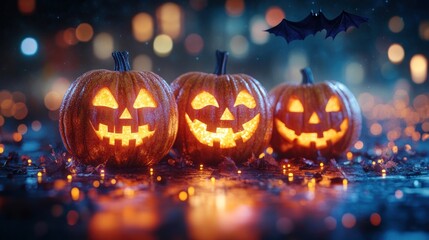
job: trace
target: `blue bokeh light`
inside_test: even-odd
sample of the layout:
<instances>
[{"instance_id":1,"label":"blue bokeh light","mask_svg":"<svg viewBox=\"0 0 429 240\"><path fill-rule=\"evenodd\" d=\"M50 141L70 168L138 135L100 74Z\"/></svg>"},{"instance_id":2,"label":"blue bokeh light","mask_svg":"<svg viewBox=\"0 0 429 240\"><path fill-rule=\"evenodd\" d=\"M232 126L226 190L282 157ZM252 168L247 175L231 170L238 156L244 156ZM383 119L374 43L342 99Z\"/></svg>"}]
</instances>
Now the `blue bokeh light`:
<instances>
[{"instance_id":1,"label":"blue bokeh light","mask_svg":"<svg viewBox=\"0 0 429 240\"><path fill-rule=\"evenodd\" d=\"M28 37L21 42L21 51L24 55L28 56L32 56L32 55L36 54L36 53L38 49L38 45L37 41L34 38Z\"/></svg>"}]
</instances>

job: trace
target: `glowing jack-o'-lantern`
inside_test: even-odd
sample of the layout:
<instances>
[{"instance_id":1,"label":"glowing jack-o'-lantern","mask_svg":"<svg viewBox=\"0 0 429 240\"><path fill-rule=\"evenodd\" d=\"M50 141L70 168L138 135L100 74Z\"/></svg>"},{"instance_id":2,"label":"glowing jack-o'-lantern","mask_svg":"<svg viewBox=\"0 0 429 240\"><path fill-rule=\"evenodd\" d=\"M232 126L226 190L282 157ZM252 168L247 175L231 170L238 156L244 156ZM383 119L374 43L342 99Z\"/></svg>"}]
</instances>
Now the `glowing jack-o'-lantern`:
<instances>
[{"instance_id":1,"label":"glowing jack-o'-lantern","mask_svg":"<svg viewBox=\"0 0 429 240\"><path fill-rule=\"evenodd\" d=\"M65 95L60 110L60 132L65 146L70 153L86 164L96 164L106 162L111 165L124 166L143 166L155 163L167 154L174 142L178 127L177 114L177 106L172 93L167 83L159 76L151 72L130 71L127 52L113 52L113 57L115 61L115 71L103 70L95 70L84 74L73 83Z\"/></svg>"},{"instance_id":2,"label":"glowing jack-o'-lantern","mask_svg":"<svg viewBox=\"0 0 429 240\"><path fill-rule=\"evenodd\" d=\"M210 164L215 164L219 162L225 157L230 157L237 162L242 162L248 159L253 153L258 154L264 150L270 140L272 125L272 117L264 88L253 78L244 74L225 74L228 53L217 51L217 59L218 63L214 74L210 74L198 72L192 72L181 75L171 84L179 109L179 132L176 140L175 147L182 155L187 156L198 162Z\"/></svg>"},{"instance_id":3,"label":"glowing jack-o'-lantern","mask_svg":"<svg viewBox=\"0 0 429 240\"><path fill-rule=\"evenodd\" d=\"M270 102L272 106L274 114L274 122L273 135L271 143L275 150L282 155L296 157L315 157L320 155L329 157L340 155L356 141L360 133L361 127L361 115L359 107L355 98L351 92L342 84L337 82L325 82L314 84L311 69L307 68L302 70L304 77L303 84L299 85L282 84L270 91Z\"/></svg>"}]
</instances>

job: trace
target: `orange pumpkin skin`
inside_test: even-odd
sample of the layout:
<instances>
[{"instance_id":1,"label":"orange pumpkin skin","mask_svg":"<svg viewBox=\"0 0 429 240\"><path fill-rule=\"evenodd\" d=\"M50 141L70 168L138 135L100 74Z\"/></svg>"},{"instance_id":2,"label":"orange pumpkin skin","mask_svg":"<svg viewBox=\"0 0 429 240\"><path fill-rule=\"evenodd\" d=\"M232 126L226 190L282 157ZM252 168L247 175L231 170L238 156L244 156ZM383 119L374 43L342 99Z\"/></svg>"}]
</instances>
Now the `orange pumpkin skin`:
<instances>
[{"instance_id":1,"label":"orange pumpkin skin","mask_svg":"<svg viewBox=\"0 0 429 240\"><path fill-rule=\"evenodd\" d=\"M66 148L72 155L85 164L95 165L106 162L107 165L120 167L145 166L154 164L167 154L174 142L177 132L178 123L177 118L177 106L168 84L159 76L151 72L130 71L127 52L114 52L115 66L115 71L103 70L96 70L85 73L72 83L65 95L60 109L59 126L61 137Z\"/></svg>"},{"instance_id":2,"label":"orange pumpkin skin","mask_svg":"<svg viewBox=\"0 0 429 240\"><path fill-rule=\"evenodd\" d=\"M271 145L279 155L287 157L298 157L315 158L319 156L328 157L335 157L340 155L346 151L359 137L361 129L361 114L359 106L353 94L342 84L338 82L324 82L313 84L313 78L310 68L302 69L304 77L304 82L299 85L283 84L279 85L270 91L269 96L269 100L272 107L274 123Z\"/></svg>"},{"instance_id":3,"label":"orange pumpkin skin","mask_svg":"<svg viewBox=\"0 0 429 240\"><path fill-rule=\"evenodd\" d=\"M217 164L227 157L232 158L237 164L248 160L254 153L257 157L267 146L271 137L272 125L272 118L265 90L257 80L245 74L225 74L225 66L228 53L217 51L218 64L214 74L199 72L189 72L178 77L171 85L179 110L179 131L174 147L183 157L190 158L195 162L211 165Z\"/></svg>"}]
</instances>

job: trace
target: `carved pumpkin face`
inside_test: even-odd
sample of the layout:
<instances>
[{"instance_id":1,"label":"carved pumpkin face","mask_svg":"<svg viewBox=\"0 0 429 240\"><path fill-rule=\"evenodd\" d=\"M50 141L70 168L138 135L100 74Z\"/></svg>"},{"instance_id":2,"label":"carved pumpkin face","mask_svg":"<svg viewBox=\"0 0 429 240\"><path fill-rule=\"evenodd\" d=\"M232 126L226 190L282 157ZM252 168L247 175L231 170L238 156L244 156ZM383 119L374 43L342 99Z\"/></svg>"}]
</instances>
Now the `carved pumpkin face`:
<instances>
[{"instance_id":1,"label":"carved pumpkin face","mask_svg":"<svg viewBox=\"0 0 429 240\"><path fill-rule=\"evenodd\" d=\"M328 156L333 156L341 154L344 151L356 140L359 134L361 126L361 119L359 107L356 100L353 95L349 92L345 86L337 82L325 82L313 85L312 81L308 81L303 84L297 86L284 84L277 87L270 92L270 100L273 105L274 117L274 130L272 142L274 148L279 152L287 156L308 157L313 157L320 154ZM312 75L304 77L311 79ZM305 74L311 74L310 71Z\"/></svg>"},{"instance_id":2,"label":"carved pumpkin face","mask_svg":"<svg viewBox=\"0 0 429 240\"><path fill-rule=\"evenodd\" d=\"M272 118L264 88L254 79L246 74L225 74L226 53L218 53L218 66L224 67L215 71L216 75L198 72L187 73L180 76L171 84L179 109L179 132L176 140L175 147L182 156L190 158L196 162L208 164L217 164L227 156L238 162L244 162L253 154L257 155L265 149L271 136Z\"/></svg>"},{"instance_id":3,"label":"carved pumpkin face","mask_svg":"<svg viewBox=\"0 0 429 240\"><path fill-rule=\"evenodd\" d=\"M342 105L337 96L331 96L328 100L326 104L314 105L306 104L306 109L299 98L292 96L287 104L286 112L289 111L289 113L274 119L275 126L282 137L288 141L292 142L296 142L296 144L309 148L323 149L340 141L348 129L348 118L341 113ZM328 123L320 121L322 120L331 119Z\"/></svg>"},{"instance_id":4,"label":"carved pumpkin face","mask_svg":"<svg viewBox=\"0 0 429 240\"><path fill-rule=\"evenodd\" d=\"M114 145L117 143L122 146L125 147L129 146L131 141L133 141L135 146L138 146L142 144L145 138L148 138L154 135L155 130L151 124L142 122L151 110L157 107L157 104L153 98L152 94L145 89L140 89L134 102L122 101L124 106L120 107L118 102L111 92L109 88L103 86L96 94L92 100L92 105L94 113L90 122L95 132L100 140L108 139L109 145ZM120 113L118 119L112 122L112 118L104 119L109 116L117 116L119 115L114 113Z\"/></svg>"},{"instance_id":5,"label":"carved pumpkin face","mask_svg":"<svg viewBox=\"0 0 429 240\"><path fill-rule=\"evenodd\" d=\"M220 106L215 96L205 91L197 94L191 102L191 106L194 111L190 113L185 113L185 118L190 131L197 140L202 144L212 147L216 144L221 148L232 148L237 146L236 141L247 142L254 134L259 124L260 113L255 112L256 102L253 96L247 90L243 90L239 92L234 101L227 99L222 99ZM243 115L240 119L233 114L231 110L235 113L247 111L249 113Z\"/></svg>"},{"instance_id":6,"label":"carved pumpkin face","mask_svg":"<svg viewBox=\"0 0 429 240\"><path fill-rule=\"evenodd\" d=\"M123 167L134 166L144 166L154 164L167 154L174 142L177 132L178 123L177 114L177 106L170 88L162 78L151 72L130 71L127 53L114 52L115 71L101 70L95 70L84 74L73 83L65 95L60 111L60 132L65 146L72 155L85 164L95 165L106 162L110 165Z\"/></svg>"}]
</instances>

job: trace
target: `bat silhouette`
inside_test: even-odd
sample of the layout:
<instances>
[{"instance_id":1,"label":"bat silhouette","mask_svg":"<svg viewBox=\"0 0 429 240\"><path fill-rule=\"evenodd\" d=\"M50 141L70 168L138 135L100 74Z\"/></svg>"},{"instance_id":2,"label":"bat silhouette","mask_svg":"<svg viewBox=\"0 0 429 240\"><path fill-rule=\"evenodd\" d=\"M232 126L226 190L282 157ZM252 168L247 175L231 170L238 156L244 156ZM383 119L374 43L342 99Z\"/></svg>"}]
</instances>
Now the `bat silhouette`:
<instances>
[{"instance_id":1,"label":"bat silhouette","mask_svg":"<svg viewBox=\"0 0 429 240\"><path fill-rule=\"evenodd\" d=\"M326 30L326 38L332 37L334 39L336 35L342 31L346 31L350 27L354 26L354 27L358 28L360 24L368 21L368 18L352 14L344 11L339 15L335 18L331 20L327 19L320 9L319 12L314 13L313 11L304 19L298 22L294 22L284 19L276 26L264 31L275 34L277 36L283 36L288 43L294 40L301 40L305 39L309 35L314 35L322 30Z\"/></svg>"}]
</instances>

